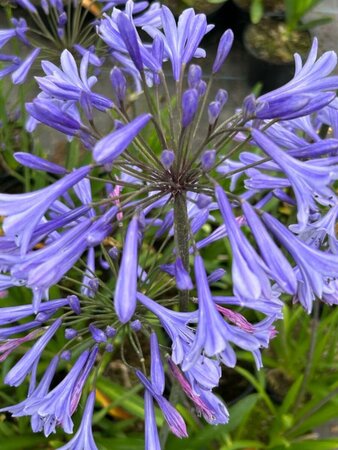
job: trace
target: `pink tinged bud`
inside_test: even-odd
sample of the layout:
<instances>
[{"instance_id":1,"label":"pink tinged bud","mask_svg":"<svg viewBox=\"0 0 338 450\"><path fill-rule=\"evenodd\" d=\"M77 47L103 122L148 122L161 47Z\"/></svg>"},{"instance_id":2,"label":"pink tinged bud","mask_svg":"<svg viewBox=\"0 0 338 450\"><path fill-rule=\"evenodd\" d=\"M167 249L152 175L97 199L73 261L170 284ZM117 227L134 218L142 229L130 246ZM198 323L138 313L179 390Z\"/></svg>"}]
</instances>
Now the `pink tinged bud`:
<instances>
[{"instance_id":1,"label":"pink tinged bud","mask_svg":"<svg viewBox=\"0 0 338 450\"><path fill-rule=\"evenodd\" d=\"M216 150L212 150L206 150L201 157L201 159L202 169L207 172L207 171L211 170L215 163L216 157Z\"/></svg>"},{"instance_id":2,"label":"pink tinged bud","mask_svg":"<svg viewBox=\"0 0 338 450\"><path fill-rule=\"evenodd\" d=\"M0 362L3 362L12 352L13 351L22 344L26 342L28 342L34 339L38 336L41 335L41 329L38 329L33 331L27 335L21 338L7 340L4 344L0 345Z\"/></svg>"},{"instance_id":3,"label":"pink tinged bud","mask_svg":"<svg viewBox=\"0 0 338 450\"><path fill-rule=\"evenodd\" d=\"M21 84L25 82L26 78L31 67L35 60L38 56L40 52L41 48L37 48L31 52L27 57L20 65L11 75L13 84Z\"/></svg>"},{"instance_id":4,"label":"pink tinged bud","mask_svg":"<svg viewBox=\"0 0 338 450\"><path fill-rule=\"evenodd\" d=\"M145 387L154 398L158 404L163 414L168 425L171 430L177 437L182 438L188 436L185 423L182 417L174 407L170 404L168 400L161 395L157 394L152 385L142 372L136 369L136 374L137 376Z\"/></svg>"},{"instance_id":5,"label":"pink tinged bud","mask_svg":"<svg viewBox=\"0 0 338 450\"><path fill-rule=\"evenodd\" d=\"M121 204L120 199L119 197L123 188L119 185L116 185L113 190L109 195L110 197L114 199L114 203L120 210ZM118 212L117 215L117 219L118 221L122 221L123 219L123 212Z\"/></svg>"},{"instance_id":6,"label":"pink tinged bud","mask_svg":"<svg viewBox=\"0 0 338 450\"><path fill-rule=\"evenodd\" d=\"M89 325L89 330L91 334L93 339L98 343L105 342L107 341L107 337L105 333L94 325L92 324Z\"/></svg>"},{"instance_id":7,"label":"pink tinged bud","mask_svg":"<svg viewBox=\"0 0 338 450\"><path fill-rule=\"evenodd\" d=\"M175 159L175 154L173 150L165 149L162 153L160 159L164 168L168 171L171 167Z\"/></svg>"},{"instance_id":8,"label":"pink tinged bud","mask_svg":"<svg viewBox=\"0 0 338 450\"><path fill-rule=\"evenodd\" d=\"M177 365L173 362L171 358L168 358L169 367L173 375L179 383L181 387L184 392L193 402L198 412L204 416L207 421L212 422L214 417L213 412L193 390L190 384L181 371Z\"/></svg>"},{"instance_id":9,"label":"pink tinged bud","mask_svg":"<svg viewBox=\"0 0 338 450\"><path fill-rule=\"evenodd\" d=\"M199 96L197 90L195 89L188 89L183 93L182 100L182 124L183 128L186 128L193 120L196 114L198 107Z\"/></svg>"},{"instance_id":10,"label":"pink tinged bud","mask_svg":"<svg viewBox=\"0 0 338 450\"><path fill-rule=\"evenodd\" d=\"M137 275L138 271L138 236L139 228L137 215L135 215L129 224L125 240L121 262L120 268L116 284L114 300L115 309L119 319L123 324L129 321L134 313L136 306Z\"/></svg>"},{"instance_id":11,"label":"pink tinged bud","mask_svg":"<svg viewBox=\"0 0 338 450\"><path fill-rule=\"evenodd\" d=\"M220 40L216 56L213 66L212 71L213 73L217 73L221 68L231 49L233 42L234 36L233 31L229 29L225 31Z\"/></svg>"},{"instance_id":12,"label":"pink tinged bud","mask_svg":"<svg viewBox=\"0 0 338 450\"><path fill-rule=\"evenodd\" d=\"M226 318L231 322L238 326L240 328L247 332L252 333L256 330L255 329L253 325L247 321L245 317L239 313L238 313L227 308L222 307L218 305L216 305L217 310Z\"/></svg>"},{"instance_id":13,"label":"pink tinged bud","mask_svg":"<svg viewBox=\"0 0 338 450\"><path fill-rule=\"evenodd\" d=\"M104 164L113 162L130 144L133 140L146 125L152 117L150 114L143 114L121 128L112 132L97 142L93 150L93 156L96 162Z\"/></svg>"}]
</instances>

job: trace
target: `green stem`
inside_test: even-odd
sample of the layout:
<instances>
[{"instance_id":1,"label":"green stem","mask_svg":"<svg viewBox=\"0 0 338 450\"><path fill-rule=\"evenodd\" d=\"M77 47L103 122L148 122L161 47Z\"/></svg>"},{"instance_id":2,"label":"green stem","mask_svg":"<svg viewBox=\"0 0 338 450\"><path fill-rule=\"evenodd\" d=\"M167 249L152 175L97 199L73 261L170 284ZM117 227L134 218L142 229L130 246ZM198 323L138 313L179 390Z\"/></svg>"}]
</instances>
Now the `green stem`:
<instances>
[{"instance_id":1,"label":"green stem","mask_svg":"<svg viewBox=\"0 0 338 450\"><path fill-rule=\"evenodd\" d=\"M182 193L178 193L174 198L174 230L177 254L182 260L184 267L188 272L189 266L189 223L187 209L186 196ZM179 291L179 305L180 311L187 311L189 302L189 291Z\"/></svg>"},{"instance_id":2,"label":"green stem","mask_svg":"<svg viewBox=\"0 0 338 450\"><path fill-rule=\"evenodd\" d=\"M303 380L295 403L294 410L298 409L301 403L306 392L307 387L311 372L313 361L313 357L316 345L317 333L319 322L319 310L320 304L317 299L314 304L313 316L311 326L311 332L310 343L307 358L307 363L305 368Z\"/></svg>"}]
</instances>

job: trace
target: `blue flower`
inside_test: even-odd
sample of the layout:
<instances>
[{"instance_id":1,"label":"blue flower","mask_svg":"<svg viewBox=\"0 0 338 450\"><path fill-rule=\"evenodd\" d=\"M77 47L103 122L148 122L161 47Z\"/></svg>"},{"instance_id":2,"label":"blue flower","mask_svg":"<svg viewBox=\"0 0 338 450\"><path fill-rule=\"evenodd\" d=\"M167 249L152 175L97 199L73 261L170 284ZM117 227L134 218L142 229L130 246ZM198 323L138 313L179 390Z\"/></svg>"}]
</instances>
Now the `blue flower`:
<instances>
[{"instance_id":1,"label":"blue flower","mask_svg":"<svg viewBox=\"0 0 338 450\"><path fill-rule=\"evenodd\" d=\"M58 329L61 325L62 321L61 319L57 319L47 330L43 335L34 345L31 349L27 351L24 355L10 370L7 374L5 378L5 383L11 386L19 386L30 372L36 360L40 358L42 352Z\"/></svg>"},{"instance_id":2,"label":"blue flower","mask_svg":"<svg viewBox=\"0 0 338 450\"><path fill-rule=\"evenodd\" d=\"M88 396L84 411L83 412L82 420L80 426L78 430L74 436L68 443L61 447L58 447L58 450L70 450L74 449L79 450L98 450L93 438L92 431L92 419L95 400L95 391L91 391Z\"/></svg>"},{"instance_id":3,"label":"blue flower","mask_svg":"<svg viewBox=\"0 0 338 450\"><path fill-rule=\"evenodd\" d=\"M22 255L26 253L33 233L46 211L55 200L87 175L91 171L91 166L86 166L72 172L50 186L32 193L11 195L7 194L0 194L0 214L6 216L3 226L7 236L15 237L18 246L20 247Z\"/></svg>"},{"instance_id":4,"label":"blue flower","mask_svg":"<svg viewBox=\"0 0 338 450\"><path fill-rule=\"evenodd\" d=\"M232 273L235 295L245 298L253 298L257 299L262 296L269 298L271 291L270 283L268 278L269 270L264 262L255 251L240 229L240 228L234 217L229 200L220 186L216 186L215 190L217 199L223 219L226 225L227 233L233 253L232 260Z\"/></svg>"},{"instance_id":5,"label":"blue flower","mask_svg":"<svg viewBox=\"0 0 338 450\"><path fill-rule=\"evenodd\" d=\"M292 256L297 265L297 269L298 287L296 297L301 303L306 310L310 313L312 309L313 302L316 295L319 299L323 298L323 294L326 284L326 278L330 277L335 278L338 276L338 256L319 250L308 245L300 240L276 219L267 213L263 213L262 218L269 230L275 235L278 240Z\"/></svg>"},{"instance_id":6,"label":"blue flower","mask_svg":"<svg viewBox=\"0 0 338 450\"><path fill-rule=\"evenodd\" d=\"M120 268L116 284L114 299L114 306L119 319L123 324L129 321L134 313L136 306L137 276L138 258L138 245L139 219L137 215L133 217L128 227Z\"/></svg>"},{"instance_id":7,"label":"blue flower","mask_svg":"<svg viewBox=\"0 0 338 450\"><path fill-rule=\"evenodd\" d=\"M169 402L166 398L156 392L153 387L151 382L145 377L143 373L137 370L136 373L137 376L147 390L157 402L171 431L179 438L188 437L185 423L182 417L178 412Z\"/></svg>"},{"instance_id":8,"label":"blue flower","mask_svg":"<svg viewBox=\"0 0 338 450\"><path fill-rule=\"evenodd\" d=\"M93 156L96 161L103 164L108 163L112 163L128 146L132 141L146 125L152 117L150 114L143 114L119 129L109 134L97 142L93 150Z\"/></svg>"},{"instance_id":9,"label":"blue flower","mask_svg":"<svg viewBox=\"0 0 338 450\"><path fill-rule=\"evenodd\" d=\"M256 116L262 119L269 119L277 117L286 119L303 116L319 110L334 99L334 93L338 86L338 76L328 76L333 70L337 63L337 56L335 52L331 51L324 53L316 62L318 47L318 43L317 38L314 38L310 52L303 67L301 57L296 53L295 60L296 67L293 79L280 88L258 97L256 104Z\"/></svg>"},{"instance_id":10,"label":"blue flower","mask_svg":"<svg viewBox=\"0 0 338 450\"><path fill-rule=\"evenodd\" d=\"M74 58L68 50L64 50L61 55L60 59L61 63L61 69L47 61L42 61L42 67L46 75L45 77L35 77L38 83L40 88L46 95L57 99L66 101L71 100L79 103L83 109L88 119L92 120L92 108L94 107L100 111L104 111L113 107L113 101L101 95L92 92L92 87L98 81L95 76L88 77L87 73L89 60L89 51L82 58L79 72Z\"/></svg>"},{"instance_id":11,"label":"blue flower","mask_svg":"<svg viewBox=\"0 0 338 450\"><path fill-rule=\"evenodd\" d=\"M162 6L162 19L163 33L156 28L149 26L145 26L144 30L149 33L152 37L159 36L163 40L165 52L171 61L174 79L178 81L180 77L183 65L187 65L193 57L198 57L205 56L205 52L198 48L203 38L212 27L207 25L205 14L195 14L194 9L188 9L183 12L180 17L177 25L174 17L172 13L166 6Z\"/></svg>"},{"instance_id":12,"label":"blue flower","mask_svg":"<svg viewBox=\"0 0 338 450\"><path fill-rule=\"evenodd\" d=\"M314 198L319 201L323 201L332 197L333 193L329 186L335 175L331 167L320 166L312 164L310 161L306 162L300 161L290 156L281 150L266 136L258 130L253 129L252 134L257 144L273 159L286 175L293 189L297 201L298 211L297 216L300 228L304 228L308 221L310 210L316 210Z\"/></svg>"}]
</instances>

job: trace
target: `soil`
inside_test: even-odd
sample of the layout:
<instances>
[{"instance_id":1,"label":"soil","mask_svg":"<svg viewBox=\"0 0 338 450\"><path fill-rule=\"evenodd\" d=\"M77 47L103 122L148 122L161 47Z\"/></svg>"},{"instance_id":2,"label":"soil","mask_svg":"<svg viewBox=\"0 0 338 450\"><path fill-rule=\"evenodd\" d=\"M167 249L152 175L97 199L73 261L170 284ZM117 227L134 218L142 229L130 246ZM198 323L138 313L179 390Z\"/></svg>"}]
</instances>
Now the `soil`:
<instances>
[{"instance_id":1,"label":"soil","mask_svg":"<svg viewBox=\"0 0 338 450\"><path fill-rule=\"evenodd\" d=\"M270 18L265 17L256 25L249 25L244 34L244 43L247 49L257 58L276 64L287 64L293 62L293 55L297 52L302 56L306 56L311 46L311 39L308 31L294 31L290 32L287 28L284 22Z\"/></svg>"}]
</instances>

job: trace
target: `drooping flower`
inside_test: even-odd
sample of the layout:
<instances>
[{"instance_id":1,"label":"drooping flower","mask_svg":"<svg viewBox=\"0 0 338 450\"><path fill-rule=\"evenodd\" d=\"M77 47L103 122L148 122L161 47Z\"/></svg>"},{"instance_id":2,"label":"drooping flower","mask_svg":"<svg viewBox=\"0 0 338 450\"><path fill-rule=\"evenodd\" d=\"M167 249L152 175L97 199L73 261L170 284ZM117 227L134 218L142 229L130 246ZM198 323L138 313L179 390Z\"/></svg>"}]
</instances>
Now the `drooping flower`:
<instances>
[{"instance_id":1,"label":"drooping flower","mask_svg":"<svg viewBox=\"0 0 338 450\"><path fill-rule=\"evenodd\" d=\"M146 389L152 396L156 401L161 410L168 425L173 433L178 437L182 438L187 436L186 426L184 421L182 417L178 412L169 402L166 398L156 392L153 387L151 382L146 378L142 372L136 370L136 375L142 383Z\"/></svg>"},{"instance_id":2,"label":"drooping flower","mask_svg":"<svg viewBox=\"0 0 338 450\"><path fill-rule=\"evenodd\" d=\"M91 391L88 396L85 408L83 413L82 420L80 426L78 430L74 436L68 443L63 446L58 448L60 450L69 450L73 449L80 450L97 450L97 447L94 441L92 433L92 418L95 400L95 391Z\"/></svg>"},{"instance_id":3,"label":"drooping flower","mask_svg":"<svg viewBox=\"0 0 338 450\"><path fill-rule=\"evenodd\" d=\"M310 314L315 296L319 298L323 298L323 294L326 283L324 278L328 277L336 278L338 275L338 260L337 256L317 249L310 246L300 240L276 219L267 213L263 213L262 218L264 222L271 232L275 235L278 240L291 255L297 264L297 269L298 287L296 297Z\"/></svg>"},{"instance_id":4,"label":"drooping flower","mask_svg":"<svg viewBox=\"0 0 338 450\"><path fill-rule=\"evenodd\" d=\"M60 59L61 65L61 69L47 61L42 61L42 67L46 75L45 77L35 77L42 92L51 97L61 100L67 101L71 100L79 103L85 112L88 119L92 119L92 108L94 107L99 110L104 111L113 107L113 102L109 99L92 92L92 87L98 81L95 76L88 77L87 73L89 60L89 54L88 52L83 56L79 72L74 58L68 50L64 50L61 55Z\"/></svg>"},{"instance_id":5,"label":"drooping flower","mask_svg":"<svg viewBox=\"0 0 338 450\"><path fill-rule=\"evenodd\" d=\"M230 203L221 187L216 185L215 191L221 213L227 229L227 234L230 241L233 253L232 272L235 294L245 298L258 298L262 295L268 298L271 290L268 276L269 270L265 264L247 240L237 223L233 214Z\"/></svg>"},{"instance_id":6,"label":"drooping flower","mask_svg":"<svg viewBox=\"0 0 338 450\"><path fill-rule=\"evenodd\" d=\"M7 374L5 378L5 383L11 386L19 386L23 382L25 378L30 372L36 360L40 358L41 354L48 343L53 336L61 325L62 321L61 319L57 319L38 340L31 349L27 351L24 355L10 370Z\"/></svg>"},{"instance_id":7,"label":"drooping flower","mask_svg":"<svg viewBox=\"0 0 338 450\"><path fill-rule=\"evenodd\" d=\"M123 324L129 321L134 313L136 306L137 276L138 256L138 243L139 219L137 215L133 217L133 218L128 227L120 268L116 284L114 299L114 306L119 319Z\"/></svg>"},{"instance_id":8,"label":"drooping flower","mask_svg":"<svg viewBox=\"0 0 338 450\"><path fill-rule=\"evenodd\" d=\"M338 76L328 76L333 70L337 63L337 56L335 52L331 51L325 53L316 61L318 49L318 43L317 38L314 38L308 57L304 65L302 65L301 55L295 54L295 63L296 67L293 79L280 88L258 97L256 104L256 109L255 114L258 118L265 119L271 119L276 117L287 119L304 116L320 109L331 102L335 97L334 92L337 88L338 84Z\"/></svg>"}]
</instances>

